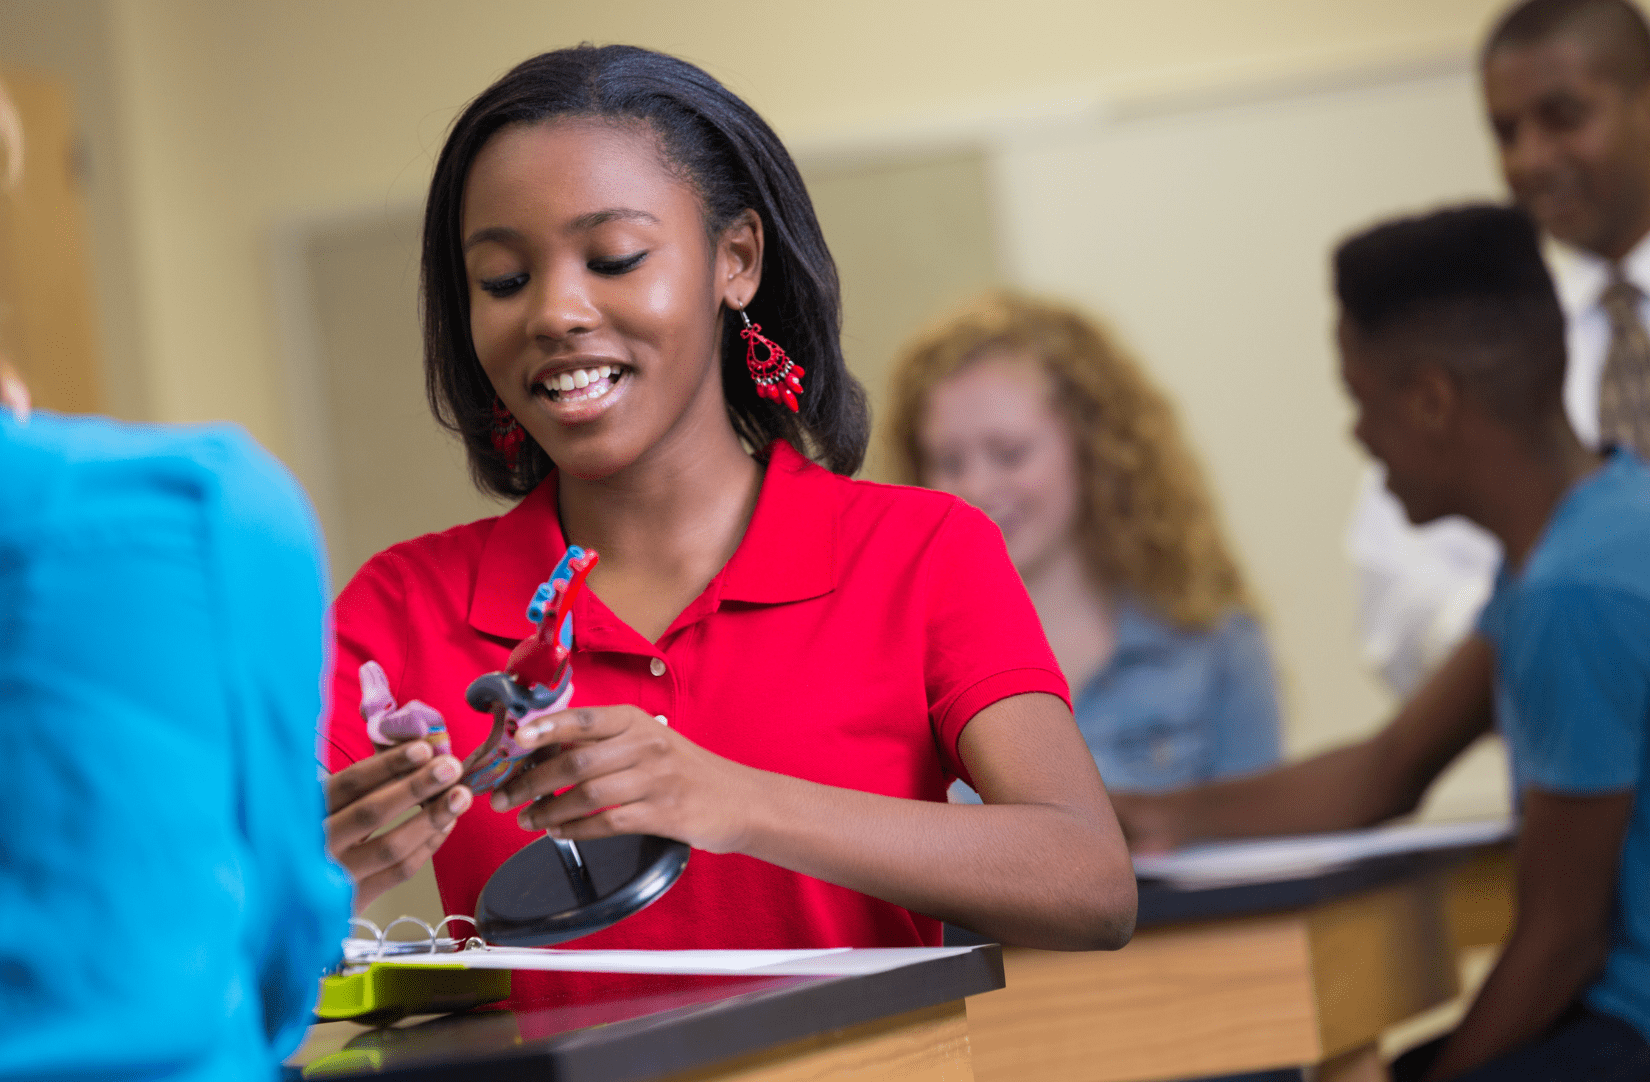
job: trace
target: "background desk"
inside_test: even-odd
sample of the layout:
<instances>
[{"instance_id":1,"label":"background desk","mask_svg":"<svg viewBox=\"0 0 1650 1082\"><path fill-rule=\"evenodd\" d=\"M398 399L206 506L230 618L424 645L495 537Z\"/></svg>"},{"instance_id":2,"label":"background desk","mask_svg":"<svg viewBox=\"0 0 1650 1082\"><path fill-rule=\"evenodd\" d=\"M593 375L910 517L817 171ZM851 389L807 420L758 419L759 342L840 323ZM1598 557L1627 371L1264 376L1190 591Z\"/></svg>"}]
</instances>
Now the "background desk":
<instances>
[{"instance_id":1,"label":"background desk","mask_svg":"<svg viewBox=\"0 0 1650 1082\"><path fill-rule=\"evenodd\" d=\"M304 1047L287 1064L290 1079L307 1065L309 1078L541 1080L561 1082L707 1082L725 1079L743 1082L792 1082L830 1077L866 1082L973 1082L964 997L1003 987L1002 955L994 944L959 953L930 957L881 972L850 976L811 976L794 972L783 976L753 974L734 978L661 978L659 994L611 1002L547 1005L542 1009L449 1016L377 1030L337 1022L314 1025Z\"/></svg>"},{"instance_id":2,"label":"background desk","mask_svg":"<svg viewBox=\"0 0 1650 1082\"><path fill-rule=\"evenodd\" d=\"M1382 858L1312 878L1188 892L1142 883L1138 931L1123 952L1082 954L1005 949L1006 989L967 1001L974 1070L977 1082L1151 1082L1295 1066L1314 1066L1320 1082L1384 1079L1375 1043L1382 1031L1458 995L1456 960L1461 947L1500 941L1511 922L1509 865L1504 847Z\"/></svg>"}]
</instances>

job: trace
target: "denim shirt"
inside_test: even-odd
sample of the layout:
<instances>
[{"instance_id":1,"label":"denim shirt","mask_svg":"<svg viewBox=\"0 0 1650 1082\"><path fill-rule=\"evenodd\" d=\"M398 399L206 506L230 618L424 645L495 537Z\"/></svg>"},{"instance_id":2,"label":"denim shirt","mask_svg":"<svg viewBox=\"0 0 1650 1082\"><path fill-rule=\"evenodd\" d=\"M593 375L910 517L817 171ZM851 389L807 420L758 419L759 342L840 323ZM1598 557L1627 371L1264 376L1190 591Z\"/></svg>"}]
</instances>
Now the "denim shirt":
<instances>
[{"instance_id":1,"label":"denim shirt","mask_svg":"<svg viewBox=\"0 0 1650 1082\"><path fill-rule=\"evenodd\" d=\"M1131 599L1119 598L1114 609L1116 643L1112 658L1086 682L1074 700L1074 717L1110 791L1162 791L1257 771L1275 764L1281 756L1280 721L1275 679L1268 648L1258 623L1248 614L1232 611L1212 630L1183 629L1161 620ZM978 796L959 781L953 789L953 798L977 804Z\"/></svg>"}]
</instances>

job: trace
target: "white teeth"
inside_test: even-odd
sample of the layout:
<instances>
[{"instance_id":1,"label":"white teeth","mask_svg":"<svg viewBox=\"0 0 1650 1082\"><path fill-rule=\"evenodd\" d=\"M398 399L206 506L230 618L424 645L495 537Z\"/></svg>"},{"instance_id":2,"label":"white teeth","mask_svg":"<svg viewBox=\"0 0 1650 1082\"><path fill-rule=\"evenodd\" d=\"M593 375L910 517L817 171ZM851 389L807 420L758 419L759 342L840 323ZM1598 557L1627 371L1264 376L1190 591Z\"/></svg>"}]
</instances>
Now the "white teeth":
<instances>
[{"instance_id":1,"label":"white teeth","mask_svg":"<svg viewBox=\"0 0 1650 1082\"><path fill-rule=\"evenodd\" d=\"M563 398L575 391L585 391L577 398L584 399L599 397L611 389L613 384L604 381L617 379L623 372L618 366L602 365L584 369L572 370L543 377L540 384L556 398Z\"/></svg>"}]
</instances>

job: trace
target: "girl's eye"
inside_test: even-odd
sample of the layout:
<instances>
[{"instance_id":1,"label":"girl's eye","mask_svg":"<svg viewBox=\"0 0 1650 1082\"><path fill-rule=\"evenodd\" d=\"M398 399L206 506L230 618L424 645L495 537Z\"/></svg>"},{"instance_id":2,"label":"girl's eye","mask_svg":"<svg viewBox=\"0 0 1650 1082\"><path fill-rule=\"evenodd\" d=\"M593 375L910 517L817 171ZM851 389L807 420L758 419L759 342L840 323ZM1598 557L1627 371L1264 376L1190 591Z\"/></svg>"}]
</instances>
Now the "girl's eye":
<instances>
[{"instance_id":1,"label":"girl's eye","mask_svg":"<svg viewBox=\"0 0 1650 1082\"><path fill-rule=\"evenodd\" d=\"M964 464L960 455L949 453L930 457L924 465L924 481L941 485L954 482L964 473Z\"/></svg>"},{"instance_id":2,"label":"girl's eye","mask_svg":"<svg viewBox=\"0 0 1650 1082\"><path fill-rule=\"evenodd\" d=\"M1005 469L1015 469L1024 464L1030 456L1032 448L1026 444L1017 444L996 447L992 450L992 457L998 466Z\"/></svg>"},{"instance_id":3,"label":"girl's eye","mask_svg":"<svg viewBox=\"0 0 1650 1082\"><path fill-rule=\"evenodd\" d=\"M587 265L590 270L596 273L609 276L621 275L633 269L641 263L647 255L646 250L630 256L613 260L592 260Z\"/></svg>"},{"instance_id":4,"label":"girl's eye","mask_svg":"<svg viewBox=\"0 0 1650 1082\"><path fill-rule=\"evenodd\" d=\"M519 291L527 282L527 274L519 273L490 279L481 280L478 284L482 290L495 297L507 297Z\"/></svg>"}]
</instances>

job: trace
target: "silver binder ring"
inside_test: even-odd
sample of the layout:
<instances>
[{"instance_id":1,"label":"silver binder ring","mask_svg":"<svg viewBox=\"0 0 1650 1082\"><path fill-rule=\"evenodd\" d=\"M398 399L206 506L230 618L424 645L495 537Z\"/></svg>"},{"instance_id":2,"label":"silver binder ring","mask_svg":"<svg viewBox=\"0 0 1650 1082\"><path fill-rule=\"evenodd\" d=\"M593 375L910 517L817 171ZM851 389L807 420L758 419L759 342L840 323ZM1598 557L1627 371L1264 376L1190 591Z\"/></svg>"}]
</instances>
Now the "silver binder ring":
<instances>
[{"instance_id":1,"label":"silver binder ring","mask_svg":"<svg viewBox=\"0 0 1650 1082\"><path fill-rule=\"evenodd\" d=\"M436 953L437 932L427 922L415 916L403 915L396 918L387 924L380 935L378 950L374 957L382 957L388 941L388 933L397 925L401 923L413 923L424 929L427 935L428 949L427 953Z\"/></svg>"}]
</instances>

